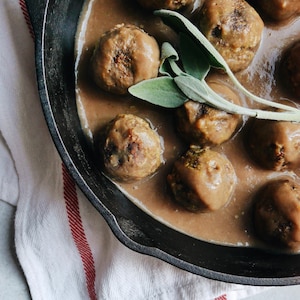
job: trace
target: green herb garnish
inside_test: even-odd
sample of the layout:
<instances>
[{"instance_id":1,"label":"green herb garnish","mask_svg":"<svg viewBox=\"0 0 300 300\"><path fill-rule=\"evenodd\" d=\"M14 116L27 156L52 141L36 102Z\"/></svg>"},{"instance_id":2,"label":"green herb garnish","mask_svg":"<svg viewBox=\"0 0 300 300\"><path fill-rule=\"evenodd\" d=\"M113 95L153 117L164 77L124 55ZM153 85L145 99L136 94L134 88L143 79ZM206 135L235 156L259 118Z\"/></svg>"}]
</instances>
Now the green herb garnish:
<instances>
[{"instance_id":1,"label":"green herb garnish","mask_svg":"<svg viewBox=\"0 0 300 300\"><path fill-rule=\"evenodd\" d=\"M153 79L145 80L129 88L129 93L136 97L149 102L153 104L168 108L175 108L181 106L185 101L192 100L206 104L229 113L245 115L262 119L285 121L300 122L300 110L294 107L278 103L261 98L253 94L243 87L232 72L224 59L214 47L198 29L186 18L182 15L176 12L167 10L156 10L154 14L161 17L165 24L169 26L177 32L179 36L179 45L181 53L182 70L179 66L180 56L171 44L167 42L162 45L161 54L160 77ZM264 105L274 108L280 109L280 111L270 111L245 107L234 104L220 96L212 90L206 82L205 79L211 68L215 68L222 69L229 77L235 86L246 96L250 99Z\"/></svg>"}]
</instances>

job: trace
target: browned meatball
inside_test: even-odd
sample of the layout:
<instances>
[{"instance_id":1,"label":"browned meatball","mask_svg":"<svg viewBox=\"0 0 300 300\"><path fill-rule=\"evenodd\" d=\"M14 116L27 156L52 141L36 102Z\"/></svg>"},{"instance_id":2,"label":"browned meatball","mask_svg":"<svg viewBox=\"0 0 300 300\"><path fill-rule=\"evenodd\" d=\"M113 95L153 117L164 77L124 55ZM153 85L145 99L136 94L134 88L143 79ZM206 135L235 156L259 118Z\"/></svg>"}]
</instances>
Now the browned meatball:
<instances>
[{"instance_id":1,"label":"browned meatball","mask_svg":"<svg viewBox=\"0 0 300 300\"><path fill-rule=\"evenodd\" d=\"M233 72L236 72L245 69L251 62L255 54L260 42L264 24L262 20L255 10L244 0L206 0L200 12L200 29L203 33L224 58Z\"/></svg>"},{"instance_id":2,"label":"browned meatball","mask_svg":"<svg viewBox=\"0 0 300 300\"><path fill-rule=\"evenodd\" d=\"M298 0L256 0L257 3L268 16L275 20L284 20L289 18L300 13L300 1Z\"/></svg>"},{"instance_id":3,"label":"browned meatball","mask_svg":"<svg viewBox=\"0 0 300 300\"><path fill-rule=\"evenodd\" d=\"M286 247L292 250L300 247L300 185L292 180L286 179L281 179L269 183L264 187L258 195L258 198L254 210L254 222L256 231L262 240Z\"/></svg>"},{"instance_id":4,"label":"browned meatball","mask_svg":"<svg viewBox=\"0 0 300 300\"><path fill-rule=\"evenodd\" d=\"M111 30L102 35L94 51L91 61L91 65L92 75L97 85L104 90L110 92L117 94L126 94L129 87L143 80L149 79L157 76L160 62L160 51L156 40L140 28L136 26L120 24L115 27Z\"/></svg>"},{"instance_id":5,"label":"browned meatball","mask_svg":"<svg viewBox=\"0 0 300 300\"><path fill-rule=\"evenodd\" d=\"M187 141L193 144L204 146L218 145L230 139L237 127L240 121L240 116L238 115L230 114L225 112L194 101L189 100L184 105L177 109L177 126L180 133ZM210 82L209 84L212 89L229 101L240 105L240 100L236 93L233 92L232 89L225 85L217 82Z\"/></svg>"},{"instance_id":6,"label":"browned meatball","mask_svg":"<svg viewBox=\"0 0 300 300\"><path fill-rule=\"evenodd\" d=\"M195 0L137 0L142 6L148 9L154 10L157 9L162 9L177 10L192 3Z\"/></svg>"},{"instance_id":7,"label":"browned meatball","mask_svg":"<svg viewBox=\"0 0 300 300\"><path fill-rule=\"evenodd\" d=\"M214 151L207 148L203 149L195 147L191 147L186 153L175 162L172 172L167 176L167 180L173 194L174 200L188 210L193 212L200 211L212 211L217 210L224 206L229 200L234 190L236 182L236 177L234 169L229 160L224 156Z\"/></svg>"},{"instance_id":8,"label":"browned meatball","mask_svg":"<svg viewBox=\"0 0 300 300\"><path fill-rule=\"evenodd\" d=\"M300 165L300 124L291 122L262 120L256 119L250 130L249 137L248 135L249 150L253 158L264 168L277 171L282 171L288 169L293 169Z\"/></svg>"},{"instance_id":9,"label":"browned meatball","mask_svg":"<svg viewBox=\"0 0 300 300\"><path fill-rule=\"evenodd\" d=\"M287 83L289 87L292 91L295 96L300 100L300 41L297 41L296 43L292 45L290 49L287 52L284 59L283 60L283 71L287 73ZM300 6L300 2L299 0L299 4Z\"/></svg>"},{"instance_id":10,"label":"browned meatball","mask_svg":"<svg viewBox=\"0 0 300 300\"><path fill-rule=\"evenodd\" d=\"M156 131L150 127L148 122L141 118L131 114L120 114L110 123L107 129L103 148L104 164L107 173L113 178L121 181L128 182L142 179L154 173L159 167L163 161L162 155L163 151L160 137Z\"/></svg>"}]
</instances>

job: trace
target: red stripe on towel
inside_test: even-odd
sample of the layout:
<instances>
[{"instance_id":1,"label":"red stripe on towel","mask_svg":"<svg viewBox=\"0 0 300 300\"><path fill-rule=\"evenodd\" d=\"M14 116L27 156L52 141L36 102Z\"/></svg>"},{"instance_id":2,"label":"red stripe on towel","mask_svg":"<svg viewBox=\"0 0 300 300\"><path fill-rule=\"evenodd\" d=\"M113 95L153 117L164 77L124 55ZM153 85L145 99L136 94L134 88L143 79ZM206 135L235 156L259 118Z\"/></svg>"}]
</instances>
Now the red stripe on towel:
<instances>
[{"instance_id":1,"label":"red stripe on towel","mask_svg":"<svg viewBox=\"0 0 300 300\"><path fill-rule=\"evenodd\" d=\"M79 204L76 190L76 186L73 179L69 174L65 166L62 164L64 195L69 223L69 224L74 241L81 257L86 278L86 282L89 295L91 300L95 300L97 299L94 285L95 281L95 266L93 256L89 245L87 241L82 222L79 209Z\"/></svg>"},{"instance_id":2,"label":"red stripe on towel","mask_svg":"<svg viewBox=\"0 0 300 300\"><path fill-rule=\"evenodd\" d=\"M65 201L69 225L72 235L74 241L81 258L81 260L85 274L86 284L90 299L91 300L96 300L97 298L95 288L95 280L96 274L94 260L92 252L87 240L84 229L79 209L79 204L77 195L75 182L69 174L64 164L62 164L63 184L64 199ZM19 4L21 9L30 33L31 37L35 40L34 30L33 29L30 18L25 1L26 0L19 0Z\"/></svg>"},{"instance_id":3,"label":"red stripe on towel","mask_svg":"<svg viewBox=\"0 0 300 300\"><path fill-rule=\"evenodd\" d=\"M214 299L216 300L227 300L227 295L225 294L220 296L216 298Z\"/></svg>"},{"instance_id":4,"label":"red stripe on towel","mask_svg":"<svg viewBox=\"0 0 300 300\"><path fill-rule=\"evenodd\" d=\"M21 8L23 15L25 19L25 21L28 27L29 31L30 34L34 41L35 37L34 32L29 15L25 1L26 0L19 0L19 4Z\"/></svg>"}]
</instances>

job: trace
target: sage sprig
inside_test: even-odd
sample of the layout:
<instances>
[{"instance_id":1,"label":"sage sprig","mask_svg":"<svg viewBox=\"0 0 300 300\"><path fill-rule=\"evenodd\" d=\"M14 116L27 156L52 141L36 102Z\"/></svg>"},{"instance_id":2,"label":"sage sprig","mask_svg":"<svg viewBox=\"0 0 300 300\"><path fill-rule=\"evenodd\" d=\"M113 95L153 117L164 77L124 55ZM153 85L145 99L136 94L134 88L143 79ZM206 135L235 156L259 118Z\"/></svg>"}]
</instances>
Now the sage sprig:
<instances>
[{"instance_id":1,"label":"sage sprig","mask_svg":"<svg viewBox=\"0 0 300 300\"><path fill-rule=\"evenodd\" d=\"M168 108L175 108L180 106L188 100L192 100L207 104L218 109L223 110L229 113L246 115L252 117L272 120L300 122L300 110L296 108L264 99L253 94L244 87L237 79L224 59L214 47L198 29L198 28L182 15L176 12L168 10L158 10L153 13L161 17L165 24L171 27L179 36L179 45L181 57L170 43L167 42L163 43L161 51L161 64L159 70L161 76L154 79L145 80L129 88L129 93L136 97L149 102L153 104ZM250 99L264 105L274 108L280 109L280 111L271 111L258 109L254 109L237 105L225 99L213 91L206 82L205 79L211 68L215 68L222 69L229 77L235 86L246 96Z\"/></svg>"}]
</instances>

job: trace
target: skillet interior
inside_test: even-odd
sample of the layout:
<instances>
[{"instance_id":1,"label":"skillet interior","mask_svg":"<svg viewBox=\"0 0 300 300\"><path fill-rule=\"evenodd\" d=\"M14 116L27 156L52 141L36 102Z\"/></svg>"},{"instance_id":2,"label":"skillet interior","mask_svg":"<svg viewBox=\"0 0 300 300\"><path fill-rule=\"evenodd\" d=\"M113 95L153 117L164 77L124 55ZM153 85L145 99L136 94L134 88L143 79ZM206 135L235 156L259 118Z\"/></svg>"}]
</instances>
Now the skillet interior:
<instances>
[{"instance_id":1,"label":"skillet interior","mask_svg":"<svg viewBox=\"0 0 300 300\"><path fill-rule=\"evenodd\" d=\"M105 219L116 236L122 243L135 251L156 257L188 271L213 279L229 282L256 285L287 285L300 283L300 255L282 255L270 254L257 249L221 246L205 242L189 237L162 224L149 216L138 208L121 193L101 173L95 166L93 154L89 150L84 137L77 114L75 99L74 72L74 38L83 0L63 0L59 1L49 0L26 0L35 32L36 42L36 70L40 97L46 120L54 142L63 161L78 185L93 205Z\"/></svg>"}]
</instances>

